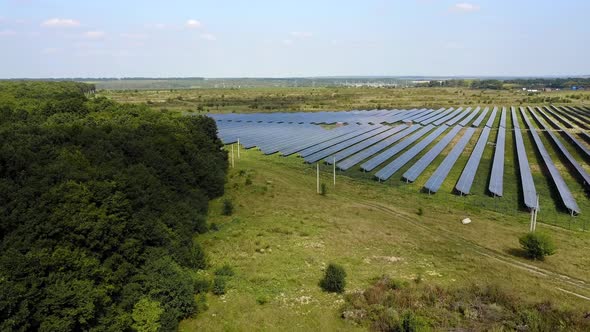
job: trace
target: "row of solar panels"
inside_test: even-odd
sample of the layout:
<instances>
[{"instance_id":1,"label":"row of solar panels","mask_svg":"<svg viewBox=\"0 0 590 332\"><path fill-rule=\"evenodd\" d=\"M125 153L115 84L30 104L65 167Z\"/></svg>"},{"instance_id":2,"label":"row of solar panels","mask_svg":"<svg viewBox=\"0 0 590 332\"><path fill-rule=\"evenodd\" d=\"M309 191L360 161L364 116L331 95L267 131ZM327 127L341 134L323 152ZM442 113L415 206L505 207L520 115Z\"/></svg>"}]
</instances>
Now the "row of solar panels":
<instances>
[{"instance_id":1,"label":"row of solar panels","mask_svg":"<svg viewBox=\"0 0 590 332\"><path fill-rule=\"evenodd\" d=\"M350 125L331 130L325 130L319 126L304 124L228 122L218 121L221 139L226 143L234 142L239 138L245 147L259 146L264 153L279 152L284 155L298 153L310 164L324 159L329 163L336 163L339 169L346 170L364 161L359 167L365 171L372 171L393 157L398 156L376 172L375 177L380 180L386 180L412 160L449 129L447 134L441 139L401 176L407 181L414 181L477 115L471 127L465 129L463 134L425 184L424 189L429 192L437 192L475 133L477 127L484 121L490 109L449 109L435 110L409 110L396 115L400 121L410 123L394 127L379 125ZM499 109L495 107L481 133L455 187L458 193L469 194ZM580 212L575 200L551 159L525 110L521 107L520 112L532 135L536 146L565 207L574 215ZM523 193L525 206L532 209L536 208L536 192L515 107L511 111L517 152L521 187ZM507 110L503 108L500 116L488 191L494 195L503 196L504 159ZM559 122L571 128L582 128L581 124L590 124L590 111L585 109L557 107L552 106L537 110L553 128L563 130ZM590 177L553 132L548 133L560 151L583 180L587 188ZM568 131L562 131L565 136L583 151L589 150ZM529 111L544 130L550 129L530 107Z\"/></svg>"}]
</instances>

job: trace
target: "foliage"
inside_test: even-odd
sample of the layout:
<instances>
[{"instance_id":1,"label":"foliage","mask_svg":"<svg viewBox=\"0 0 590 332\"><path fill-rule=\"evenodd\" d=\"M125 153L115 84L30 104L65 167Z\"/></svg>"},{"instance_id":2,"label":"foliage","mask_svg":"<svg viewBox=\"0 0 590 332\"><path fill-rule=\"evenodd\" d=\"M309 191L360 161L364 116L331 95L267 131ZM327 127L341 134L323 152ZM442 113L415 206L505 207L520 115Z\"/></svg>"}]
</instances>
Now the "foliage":
<instances>
[{"instance_id":1,"label":"foliage","mask_svg":"<svg viewBox=\"0 0 590 332\"><path fill-rule=\"evenodd\" d=\"M232 200L226 199L224 200L223 201L222 210L222 214L226 216L231 216L233 213L233 209L234 209Z\"/></svg>"},{"instance_id":2,"label":"foliage","mask_svg":"<svg viewBox=\"0 0 590 332\"><path fill-rule=\"evenodd\" d=\"M322 183L320 187L320 195L325 196L327 193L327 187L325 183Z\"/></svg>"},{"instance_id":3,"label":"foliage","mask_svg":"<svg viewBox=\"0 0 590 332\"><path fill-rule=\"evenodd\" d=\"M519 242L524 250L527 257L531 259L538 260L544 260L545 256L549 256L555 254L555 246L552 241L550 237L546 234L535 232L531 232L524 235L519 238Z\"/></svg>"},{"instance_id":4,"label":"foliage","mask_svg":"<svg viewBox=\"0 0 590 332\"><path fill-rule=\"evenodd\" d=\"M135 304L133 309L132 316L134 322L132 327L139 332L155 332L159 331L160 327L160 318L163 312L159 302L154 301L147 298L143 297Z\"/></svg>"},{"instance_id":5,"label":"foliage","mask_svg":"<svg viewBox=\"0 0 590 332\"><path fill-rule=\"evenodd\" d=\"M213 281L212 292L213 294L217 295L221 295L225 294L226 290L226 279L222 276L216 276Z\"/></svg>"},{"instance_id":6,"label":"foliage","mask_svg":"<svg viewBox=\"0 0 590 332\"><path fill-rule=\"evenodd\" d=\"M384 276L374 281L365 291L347 294L341 317L350 322L368 326L378 331L483 330L511 330L544 331L559 326L562 331L587 331L590 327L590 322L585 317L586 313L579 311L572 311L557 309L549 302L534 304L524 302L494 285L473 285L448 288L425 284L407 284L403 287L398 287L399 282L393 282L391 278Z\"/></svg>"},{"instance_id":7,"label":"foliage","mask_svg":"<svg viewBox=\"0 0 590 332\"><path fill-rule=\"evenodd\" d=\"M346 276L346 273L343 267L336 264L329 264L326 270L323 278L320 282L320 286L324 291L331 292L342 293L344 290L346 282L345 280Z\"/></svg>"},{"instance_id":8,"label":"foliage","mask_svg":"<svg viewBox=\"0 0 590 332\"><path fill-rule=\"evenodd\" d=\"M161 330L175 329L178 320L195 312L194 284L190 269L206 267L205 251L192 239L194 234L208 229L205 218L209 200L223 194L228 159L217 136L214 120L204 117L178 117L149 110L147 106L121 105L104 98L88 99L86 95L93 92L94 86L71 82L0 82L0 238L0 330L129 330L132 325L153 329L158 315Z\"/></svg>"},{"instance_id":9,"label":"foliage","mask_svg":"<svg viewBox=\"0 0 590 332\"><path fill-rule=\"evenodd\" d=\"M235 274L231 266L230 266L226 264L219 268L215 271L215 275L222 276L232 276Z\"/></svg>"}]
</instances>

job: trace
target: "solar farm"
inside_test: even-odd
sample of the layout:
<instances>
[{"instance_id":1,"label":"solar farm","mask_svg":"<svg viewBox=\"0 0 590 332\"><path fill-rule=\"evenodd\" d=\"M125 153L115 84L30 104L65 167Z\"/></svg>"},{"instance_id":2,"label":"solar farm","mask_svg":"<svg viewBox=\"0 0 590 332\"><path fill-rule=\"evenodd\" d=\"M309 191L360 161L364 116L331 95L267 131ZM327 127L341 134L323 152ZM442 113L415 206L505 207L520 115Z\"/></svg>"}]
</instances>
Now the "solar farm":
<instances>
[{"instance_id":1,"label":"solar farm","mask_svg":"<svg viewBox=\"0 0 590 332\"><path fill-rule=\"evenodd\" d=\"M326 164L342 173L351 174L355 172L372 178L384 185L399 183L420 183L420 192L432 195L442 190L460 197L472 195L475 181L486 182L485 192L488 200L503 200L506 183L516 182L520 210L538 210L538 185L550 186L550 192L542 199L551 199L561 214L575 216L584 212L580 207L588 199L585 193L590 185L590 144L590 108L552 105L542 107L514 106L395 110L364 110L328 112L225 114L209 114L217 123L220 138L224 144L238 144L245 149L257 148L266 155L299 156L307 164ZM514 165L517 181L506 177L507 165ZM458 179L449 177L450 172L460 173ZM539 167L532 167L531 157L538 161ZM575 184L564 180L564 176L575 180Z\"/></svg>"}]
</instances>

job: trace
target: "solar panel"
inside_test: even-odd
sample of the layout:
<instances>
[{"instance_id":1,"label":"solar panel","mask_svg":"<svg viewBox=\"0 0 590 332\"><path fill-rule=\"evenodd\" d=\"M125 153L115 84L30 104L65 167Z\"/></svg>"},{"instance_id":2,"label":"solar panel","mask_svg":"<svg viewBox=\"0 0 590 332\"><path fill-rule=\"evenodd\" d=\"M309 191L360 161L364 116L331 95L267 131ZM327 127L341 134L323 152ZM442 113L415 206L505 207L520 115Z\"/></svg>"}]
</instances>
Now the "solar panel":
<instances>
[{"instance_id":1,"label":"solar panel","mask_svg":"<svg viewBox=\"0 0 590 332\"><path fill-rule=\"evenodd\" d=\"M453 118L447 121L446 124L450 126L455 124L469 113L471 109L471 107L468 107L467 109L459 114Z\"/></svg>"},{"instance_id":2,"label":"solar panel","mask_svg":"<svg viewBox=\"0 0 590 332\"><path fill-rule=\"evenodd\" d=\"M570 190L554 163L543 143L534 126L528 117L523 107L520 107L520 111L530 131L529 131L533 138L536 147L541 156L543 161L549 172L552 180L556 187L563 204L569 210L571 214L579 214L580 210L578 205Z\"/></svg>"},{"instance_id":3,"label":"solar panel","mask_svg":"<svg viewBox=\"0 0 590 332\"><path fill-rule=\"evenodd\" d=\"M525 206L530 209L537 209L537 194L525 148L523 139L516 112L514 107L511 107L512 116L518 161L520 173L521 184L523 192Z\"/></svg>"},{"instance_id":4,"label":"solar panel","mask_svg":"<svg viewBox=\"0 0 590 332\"><path fill-rule=\"evenodd\" d=\"M414 125L410 127L366 149L342 161L337 163L337 167L342 170L346 170L379 152L419 129L423 127L419 125Z\"/></svg>"},{"instance_id":5,"label":"solar panel","mask_svg":"<svg viewBox=\"0 0 590 332\"><path fill-rule=\"evenodd\" d=\"M375 177L382 181L386 180L390 177L424 149L431 143L441 135L448 127L443 125L439 127L433 132L397 158L383 168L376 172Z\"/></svg>"},{"instance_id":6,"label":"solar panel","mask_svg":"<svg viewBox=\"0 0 590 332\"><path fill-rule=\"evenodd\" d=\"M431 118L435 117L440 114L444 112L445 109L443 108L440 109L435 111L428 112L427 114L421 116L421 117L412 120L415 122L420 123L421 121L425 121Z\"/></svg>"},{"instance_id":7,"label":"solar panel","mask_svg":"<svg viewBox=\"0 0 590 332\"><path fill-rule=\"evenodd\" d=\"M472 126L475 127L479 127L481 123L482 122L489 111L489 107L486 107L483 111L473 123Z\"/></svg>"},{"instance_id":8,"label":"solar panel","mask_svg":"<svg viewBox=\"0 0 590 332\"><path fill-rule=\"evenodd\" d=\"M450 108L438 114L437 115L427 119L421 120L419 123L426 125L434 122L452 113L453 113L454 108Z\"/></svg>"},{"instance_id":9,"label":"solar panel","mask_svg":"<svg viewBox=\"0 0 590 332\"><path fill-rule=\"evenodd\" d=\"M458 192L465 195L469 194L474 179L482 156L486 145L488 140L491 129L485 126L481 134L463 171L455 187Z\"/></svg>"},{"instance_id":10,"label":"solar panel","mask_svg":"<svg viewBox=\"0 0 590 332\"><path fill-rule=\"evenodd\" d=\"M585 170L575 159L559 139L552 131L547 124L543 122L541 117L533 110L529 108L530 111L533 115L536 120L542 127L545 131L551 138L554 143L558 148L562 155L565 157L581 179L582 179L582 183L586 188L590 188L590 176Z\"/></svg>"},{"instance_id":11,"label":"solar panel","mask_svg":"<svg viewBox=\"0 0 590 332\"><path fill-rule=\"evenodd\" d=\"M452 168L475 132L475 128L470 127L465 129L465 133L459 141L453 148L443 161L435 171L432 176L428 179L424 186L424 188L430 193L435 193L437 192Z\"/></svg>"},{"instance_id":12,"label":"solar panel","mask_svg":"<svg viewBox=\"0 0 590 332\"><path fill-rule=\"evenodd\" d=\"M545 118L551 125L560 130L560 132L568 138L570 142L571 142L582 152L588 157L590 157L590 150L563 127L545 113L542 109L538 108L538 110Z\"/></svg>"},{"instance_id":13,"label":"solar panel","mask_svg":"<svg viewBox=\"0 0 590 332\"><path fill-rule=\"evenodd\" d=\"M494 109L492 112L492 114L486 123L486 127L490 128L494 127L494 121L496 121L496 114L498 111L498 107L494 107ZM506 124L506 115L504 115L504 124L505 122ZM505 114L505 110L506 112L505 108L502 112ZM500 127L502 127L501 125ZM506 127L505 125L504 127ZM501 121L500 122L501 124Z\"/></svg>"},{"instance_id":14,"label":"solar panel","mask_svg":"<svg viewBox=\"0 0 590 332\"><path fill-rule=\"evenodd\" d=\"M357 136L364 134L364 133L384 127L384 126L379 125L377 126L362 126L361 129L355 131L348 134L344 135L323 143L312 146L301 151L298 153L304 158L315 153L335 145Z\"/></svg>"},{"instance_id":15,"label":"solar panel","mask_svg":"<svg viewBox=\"0 0 590 332\"><path fill-rule=\"evenodd\" d=\"M492 168L488 190L495 196L503 196L503 186L505 145L505 141L506 127L499 127L497 136Z\"/></svg>"},{"instance_id":16,"label":"solar panel","mask_svg":"<svg viewBox=\"0 0 590 332\"><path fill-rule=\"evenodd\" d=\"M334 162L338 162L366 148L395 134L408 127L404 125L399 125L364 141L360 142L333 155L325 159L328 164L333 164Z\"/></svg>"},{"instance_id":17,"label":"solar panel","mask_svg":"<svg viewBox=\"0 0 590 332\"><path fill-rule=\"evenodd\" d=\"M431 123L433 124L437 126L438 126L448 121L453 118L459 114L464 110L462 109L464 108L460 107L459 108L448 114L433 122Z\"/></svg>"},{"instance_id":18,"label":"solar panel","mask_svg":"<svg viewBox=\"0 0 590 332\"><path fill-rule=\"evenodd\" d=\"M423 156L402 175L402 178L409 182L414 182L418 177L432 162L448 145L456 136L462 128L461 126L456 126L448 133L431 149Z\"/></svg>"},{"instance_id":19,"label":"solar panel","mask_svg":"<svg viewBox=\"0 0 590 332\"><path fill-rule=\"evenodd\" d=\"M581 128L586 130L590 129L590 127L587 126L585 122L580 119L576 116L572 115L570 112L566 112L564 107L560 108L556 106L552 106L553 109L558 113Z\"/></svg>"},{"instance_id":20,"label":"solar panel","mask_svg":"<svg viewBox=\"0 0 590 332\"><path fill-rule=\"evenodd\" d=\"M365 171L371 171L375 168L407 147L415 142L435 127L431 125L427 125L429 126L424 127L415 133L411 136L400 142L369 160L361 165L361 169Z\"/></svg>"},{"instance_id":21,"label":"solar panel","mask_svg":"<svg viewBox=\"0 0 590 332\"><path fill-rule=\"evenodd\" d=\"M325 158L331 155L349 147L357 143L365 140L381 133L390 129L390 127L386 126L382 126L376 129L349 139L345 141L339 143L317 152L304 157L305 162L309 163L313 163Z\"/></svg>"},{"instance_id":22,"label":"solar panel","mask_svg":"<svg viewBox=\"0 0 590 332\"><path fill-rule=\"evenodd\" d=\"M462 120L459 124L464 127L468 125L475 116L479 113L480 107L477 107L476 109L469 114L466 118Z\"/></svg>"}]
</instances>

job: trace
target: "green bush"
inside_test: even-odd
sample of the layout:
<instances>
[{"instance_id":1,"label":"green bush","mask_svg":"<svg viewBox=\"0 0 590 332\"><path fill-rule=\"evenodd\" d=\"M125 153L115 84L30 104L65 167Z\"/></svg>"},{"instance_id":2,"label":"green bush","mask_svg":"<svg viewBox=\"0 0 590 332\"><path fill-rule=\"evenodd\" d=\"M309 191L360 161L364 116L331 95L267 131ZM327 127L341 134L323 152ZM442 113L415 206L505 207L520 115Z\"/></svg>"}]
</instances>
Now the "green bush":
<instances>
[{"instance_id":1,"label":"green bush","mask_svg":"<svg viewBox=\"0 0 590 332\"><path fill-rule=\"evenodd\" d=\"M194 289L195 293L200 294L205 293L209 291L211 287L211 283L210 280L204 277L197 277L194 281Z\"/></svg>"},{"instance_id":2,"label":"green bush","mask_svg":"<svg viewBox=\"0 0 590 332\"><path fill-rule=\"evenodd\" d=\"M233 209L234 209L232 200L226 199L223 202L222 210L222 214L226 216L231 216L233 213Z\"/></svg>"},{"instance_id":3,"label":"green bush","mask_svg":"<svg viewBox=\"0 0 590 332\"><path fill-rule=\"evenodd\" d=\"M219 268L215 271L215 275L220 276L233 276L234 274L232 267L226 264Z\"/></svg>"},{"instance_id":4,"label":"green bush","mask_svg":"<svg viewBox=\"0 0 590 332\"><path fill-rule=\"evenodd\" d=\"M346 281L345 282L346 273L343 267L335 264L329 264L326 270L323 278L320 282L320 286L324 291L331 292L342 293L345 287Z\"/></svg>"},{"instance_id":5,"label":"green bush","mask_svg":"<svg viewBox=\"0 0 590 332\"><path fill-rule=\"evenodd\" d=\"M327 193L327 187L325 183L322 183L320 187L320 195L325 196Z\"/></svg>"},{"instance_id":6,"label":"green bush","mask_svg":"<svg viewBox=\"0 0 590 332\"><path fill-rule=\"evenodd\" d=\"M212 290L213 294L217 295L221 295L225 294L226 290L226 280L224 277L220 276L216 276L213 281L213 285Z\"/></svg>"},{"instance_id":7,"label":"green bush","mask_svg":"<svg viewBox=\"0 0 590 332\"><path fill-rule=\"evenodd\" d=\"M538 260L544 260L545 256L549 256L555 254L555 247L552 240L548 235L540 233L535 233L531 232L526 234L519 238L519 241L524 251L526 256L531 259Z\"/></svg>"}]
</instances>

